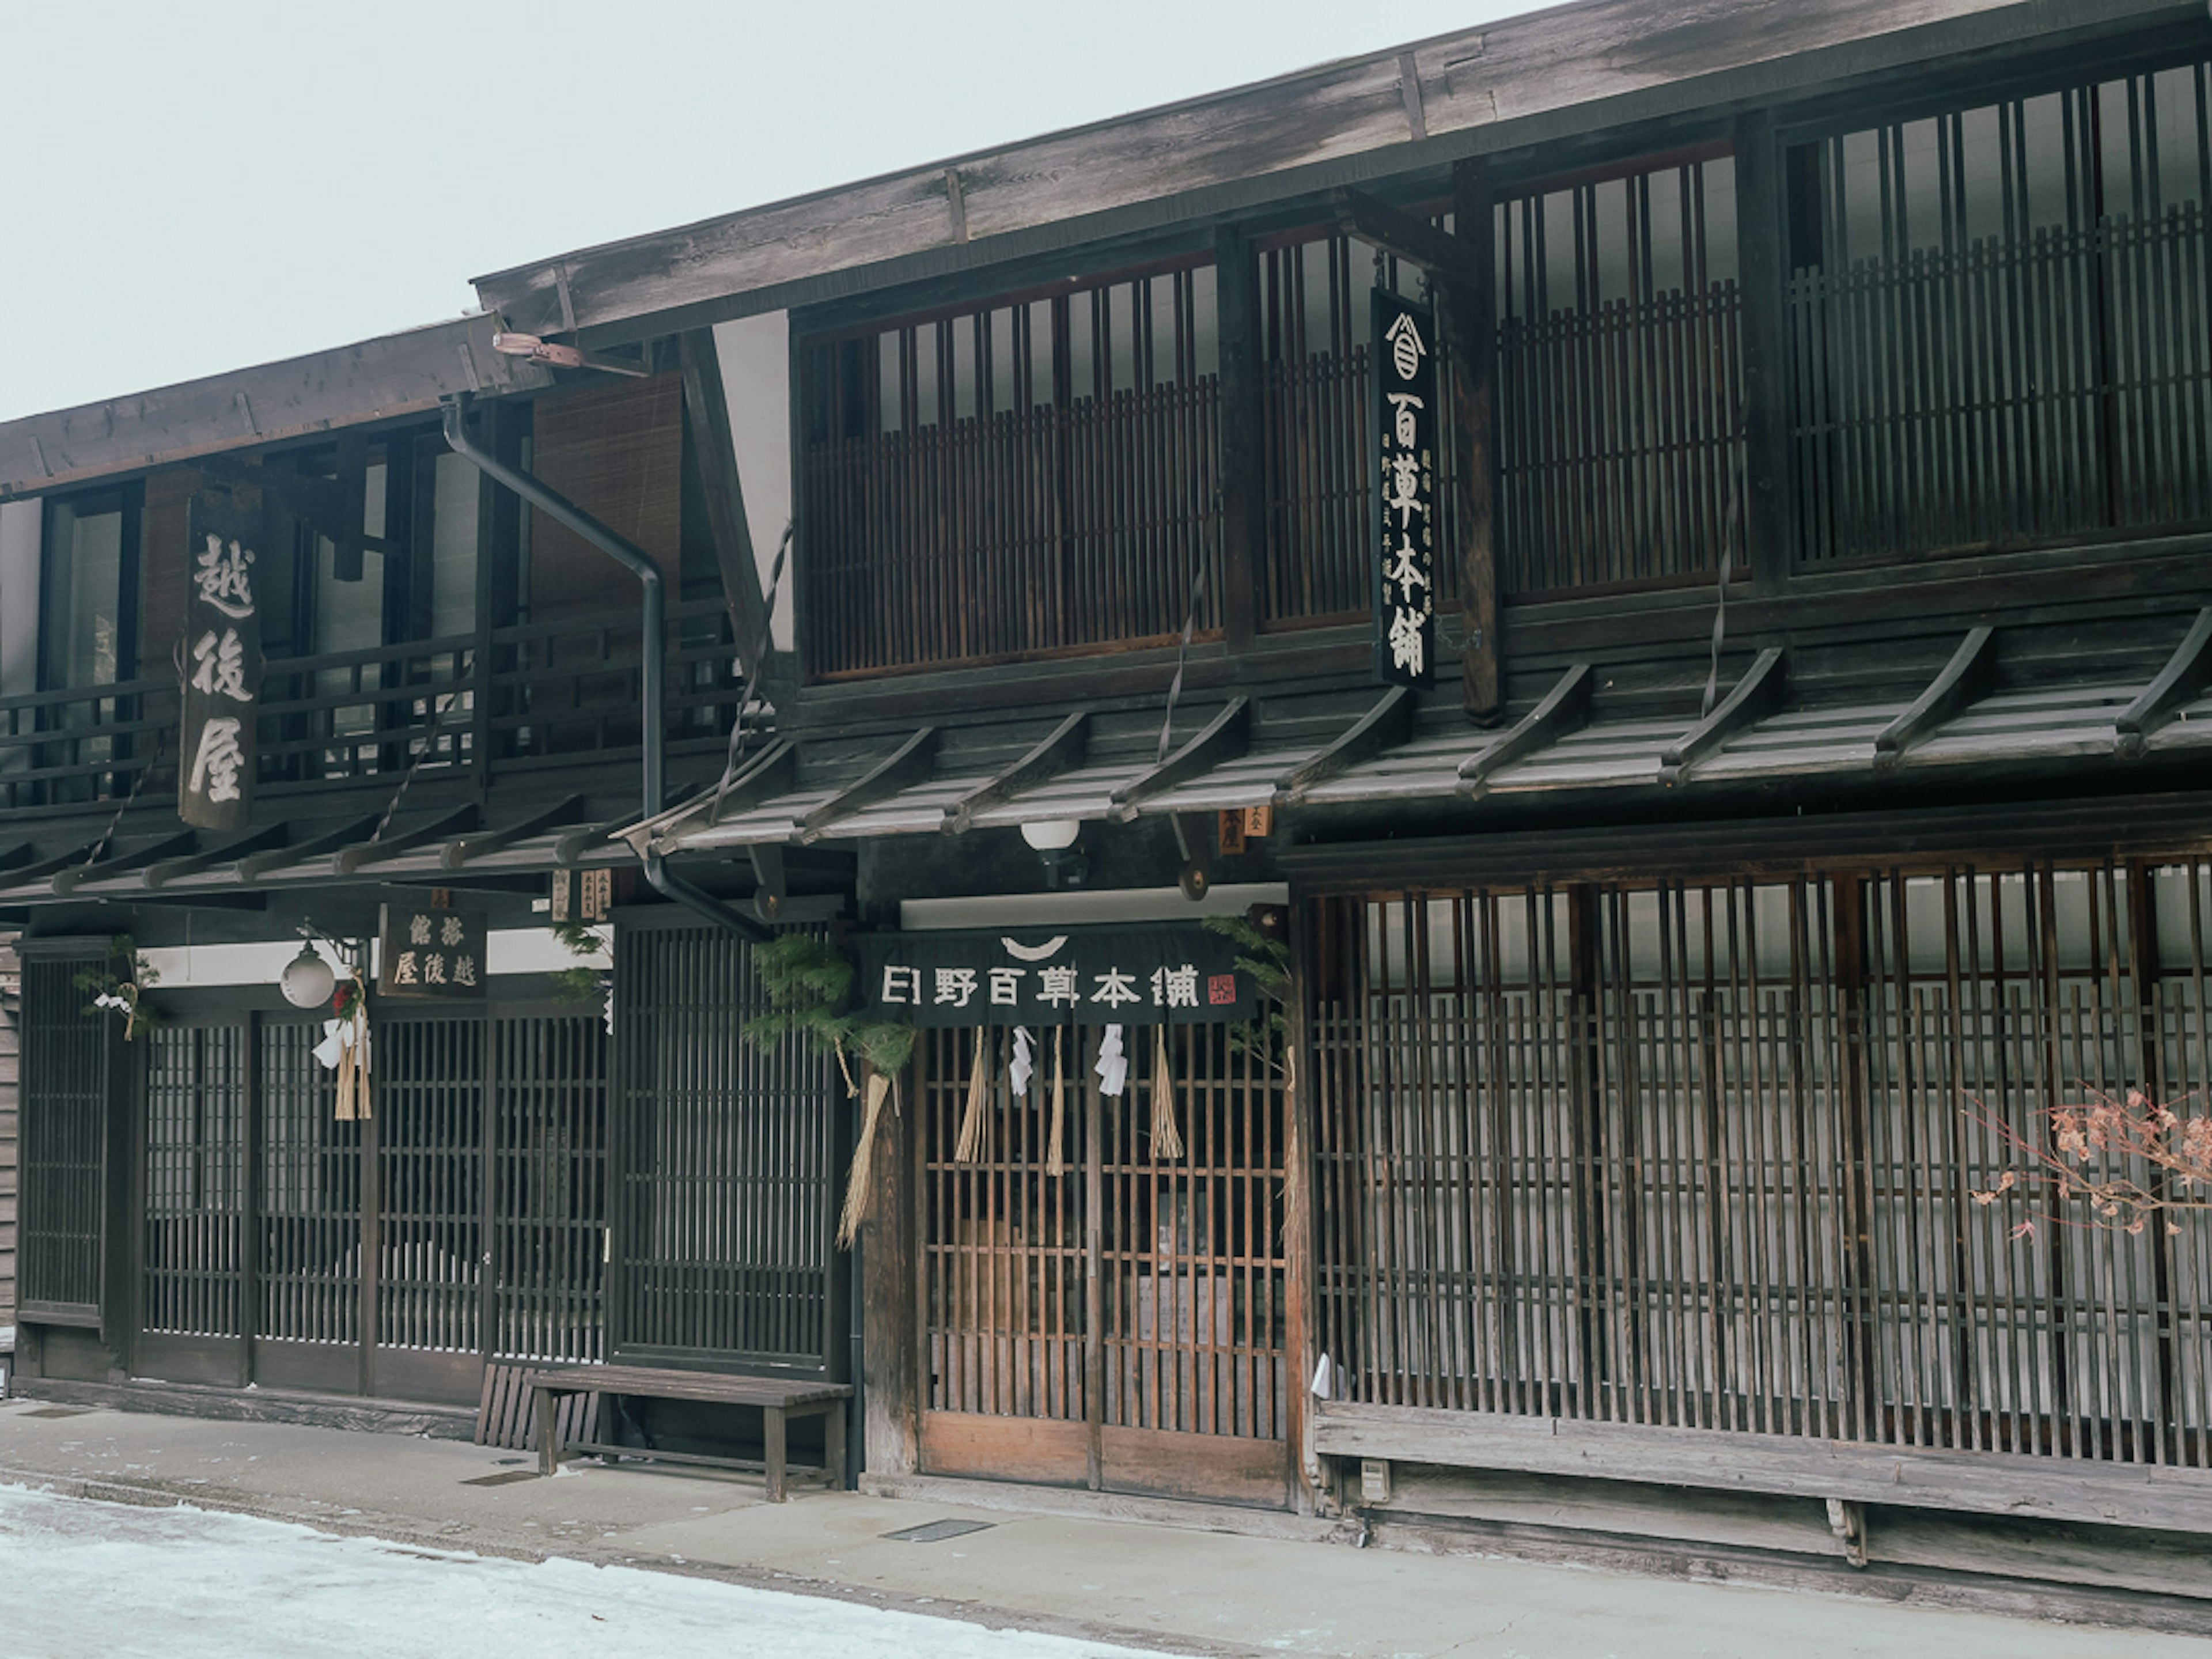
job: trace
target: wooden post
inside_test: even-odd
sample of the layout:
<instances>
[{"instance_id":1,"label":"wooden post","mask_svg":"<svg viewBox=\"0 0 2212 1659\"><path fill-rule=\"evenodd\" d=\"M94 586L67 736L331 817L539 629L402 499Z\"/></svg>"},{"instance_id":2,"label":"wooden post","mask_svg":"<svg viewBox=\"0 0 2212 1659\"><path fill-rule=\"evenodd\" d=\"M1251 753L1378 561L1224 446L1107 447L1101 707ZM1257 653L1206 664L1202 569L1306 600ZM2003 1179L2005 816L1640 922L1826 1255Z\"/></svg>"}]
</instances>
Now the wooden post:
<instances>
[{"instance_id":1,"label":"wooden post","mask_svg":"<svg viewBox=\"0 0 2212 1659\"><path fill-rule=\"evenodd\" d=\"M1791 426L1788 385L1788 228L1782 154L1777 144L1771 112L1758 112L1739 118L1735 129L1743 398L1741 416L1744 452L1741 495L1742 555L1757 593L1777 595L1785 586L1792 557L1790 471Z\"/></svg>"},{"instance_id":2,"label":"wooden post","mask_svg":"<svg viewBox=\"0 0 2212 1659\"><path fill-rule=\"evenodd\" d=\"M914 1196L917 1140L913 1122L920 1109L924 1061L919 1054L908 1079L915 1105L883 1114L872 1170L874 1189L859 1244L863 1333L863 1462L867 1470L884 1474L910 1474L918 1469L921 1334L918 1302L921 1272ZM841 1100L838 1111L851 1115Z\"/></svg>"},{"instance_id":3,"label":"wooden post","mask_svg":"<svg viewBox=\"0 0 2212 1659\"><path fill-rule=\"evenodd\" d=\"M1455 450L1451 471L1456 489L1462 624L1462 671L1466 713L1480 725L1494 725L1504 714L1496 514L1497 472L1494 411L1496 323L1492 185L1486 161L1477 157L1454 166L1454 229L1472 256L1474 282L1438 283L1445 336L1452 367L1450 383Z\"/></svg>"},{"instance_id":4,"label":"wooden post","mask_svg":"<svg viewBox=\"0 0 2212 1659\"><path fill-rule=\"evenodd\" d=\"M1239 230L1225 226L1217 232L1217 300L1218 317L1218 413L1222 509L1221 611L1226 645L1232 653L1249 648L1257 630L1267 540L1261 309L1257 258Z\"/></svg>"}]
</instances>

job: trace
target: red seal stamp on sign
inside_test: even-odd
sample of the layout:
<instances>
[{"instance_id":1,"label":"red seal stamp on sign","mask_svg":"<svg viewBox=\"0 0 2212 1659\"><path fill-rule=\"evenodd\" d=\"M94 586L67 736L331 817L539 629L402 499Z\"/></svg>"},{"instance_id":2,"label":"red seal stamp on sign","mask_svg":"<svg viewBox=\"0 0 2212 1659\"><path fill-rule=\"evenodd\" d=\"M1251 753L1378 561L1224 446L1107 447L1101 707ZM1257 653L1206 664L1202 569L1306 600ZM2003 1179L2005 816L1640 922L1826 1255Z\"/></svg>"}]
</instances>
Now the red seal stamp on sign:
<instances>
[{"instance_id":1,"label":"red seal stamp on sign","mask_svg":"<svg viewBox=\"0 0 2212 1659\"><path fill-rule=\"evenodd\" d=\"M1238 1000L1235 975L1208 975L1208 1000L1211 1006L1232 1006Z\"/></svg>"}]
</instances>

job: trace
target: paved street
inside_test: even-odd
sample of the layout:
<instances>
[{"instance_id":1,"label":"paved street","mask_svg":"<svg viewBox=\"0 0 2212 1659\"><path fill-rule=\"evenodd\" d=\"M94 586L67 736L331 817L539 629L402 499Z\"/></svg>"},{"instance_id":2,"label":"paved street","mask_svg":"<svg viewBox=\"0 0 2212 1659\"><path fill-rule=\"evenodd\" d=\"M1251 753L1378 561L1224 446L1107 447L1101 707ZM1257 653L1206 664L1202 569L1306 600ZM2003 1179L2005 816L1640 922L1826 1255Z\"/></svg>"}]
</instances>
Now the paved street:
<instances>
[{"instance_id":1,"label":"paved street","mask_svg":"<svg viewBox=\"0 0 2212 1659\"><path fill-rule=\"evenodd\" d=\"M1180 1526L1079 1512L1036 1513L962 1503L811 1492L772 1506L754 1483L696 1473L586 1466L541 1481L518 1455L447 1440L64 1407L0 1401L0 1599L8 1659L80 1659L80 1656L374 1656L374 1659L702 1654L760 1659L793 1655L1041 1659L1151 1651L1247 1659L1277 1654L1369 1659L2200 1659L2198 1638L2059 1625L1925 1604L1903 1584L1854 1595L1627 1574L1489 1557L1348 1548L1320 1523L1255 1516L1239 1522L1274 1535L1204 1530L1208 1511ZM891 1535L939 1520L976 1529L923 1543Z\"/></svg>"}]
</instances>

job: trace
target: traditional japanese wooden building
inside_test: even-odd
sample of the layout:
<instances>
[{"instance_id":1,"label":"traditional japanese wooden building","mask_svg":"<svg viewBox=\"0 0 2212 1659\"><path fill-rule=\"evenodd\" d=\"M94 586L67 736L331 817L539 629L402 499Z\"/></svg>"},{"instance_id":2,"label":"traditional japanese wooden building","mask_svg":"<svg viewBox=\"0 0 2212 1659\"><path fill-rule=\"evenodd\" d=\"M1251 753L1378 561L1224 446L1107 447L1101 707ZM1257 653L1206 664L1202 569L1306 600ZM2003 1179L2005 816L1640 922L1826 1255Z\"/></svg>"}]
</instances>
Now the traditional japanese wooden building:
<instances>
[{"instance_id":1,"label":"traditional japanese wooden building","mask_svg":"<svg viewBox=\"0 0 2212 1659\"><path fill-rule=\"evenodd\" d=\"M2179 1099L2207 1087L2212 879L2212 18L2192 3L1596 0L478 280L485 319L378 345L330 410L234 376L173 401L0 427L0 491L46 548L127 547L143 614L114 628L49 584L39 684L13 686L0 905L26 922L25 1369L295 1381L453 1398L507 1354L815 1370L858 1382L866 1479L1007 1480L1323 1512L1373 1531L1585 1556L1810 1562L2212 1595L2212 1265L2201 1230L2020 1236L1987 1191L2047 1107L2100 1090ZM368 908L441 891L519 934L552 875L629 871L614 913L612 1039L520 973L470 1007L373 997L374 1127L334 1120L298 1018L180 988L170 1022L131 1046L67 988L128 912L139 945L374 933ZM173 822L182 501L246 488L320 581L385 562L381 633L343 646L301 577L259 710L253 816L223 843ZM862 1117L826 1060L739 1044L768 927L823 929L861 964L868 1012L924 1027L890 1108ZM677 586L656 729L619 549L541 495L585 504ZM1280 1035L1206 943L1212 915L1286 952ZM440 535L467 519L474 607L441 621ZM830 1221L855 1142L868 1152L857 1251L834 1250Z\"/></svg>"}]
</instances>

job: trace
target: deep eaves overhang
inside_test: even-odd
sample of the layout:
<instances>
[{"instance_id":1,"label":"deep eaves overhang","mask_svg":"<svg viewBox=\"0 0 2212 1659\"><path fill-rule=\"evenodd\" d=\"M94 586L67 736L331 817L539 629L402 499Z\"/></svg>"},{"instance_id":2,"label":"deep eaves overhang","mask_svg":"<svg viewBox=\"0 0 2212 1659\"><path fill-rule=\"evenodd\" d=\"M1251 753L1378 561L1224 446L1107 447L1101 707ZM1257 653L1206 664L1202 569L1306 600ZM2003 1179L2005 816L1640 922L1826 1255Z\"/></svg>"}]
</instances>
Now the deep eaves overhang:
<instances>
[{"instance_id":1,"label":"deep eaves overhang","mask_svg":"<svg viewBox=\"0 0 2212 1659\"><path fill-rule=\"evenodd\" d=\"M538 390L553 383L550 370L491 349L497 318L474 314L312 354L0 424L0 500L41 495L124 472L185 462L222 452L307 438L356 425L435 413L441 399L460 393L497 394Z\"/></svg>"},{"instance_id":2,"label":"deep eaves overhang","mask_svg":"<svg viewBox=\"0 0 2212 1659\"><path fill-rule=\"evenodd\" d=\"M2200 0L1585 0L1243 87L483 276L475 280L481 302L519 330L611 345L752 313L828 301L981 266L1150 232L1543 143L1678 117L1838 94L1930 61L2027 47L2056 48L2166 24L2209 30Z\"/></svg>"}]
</instances>

